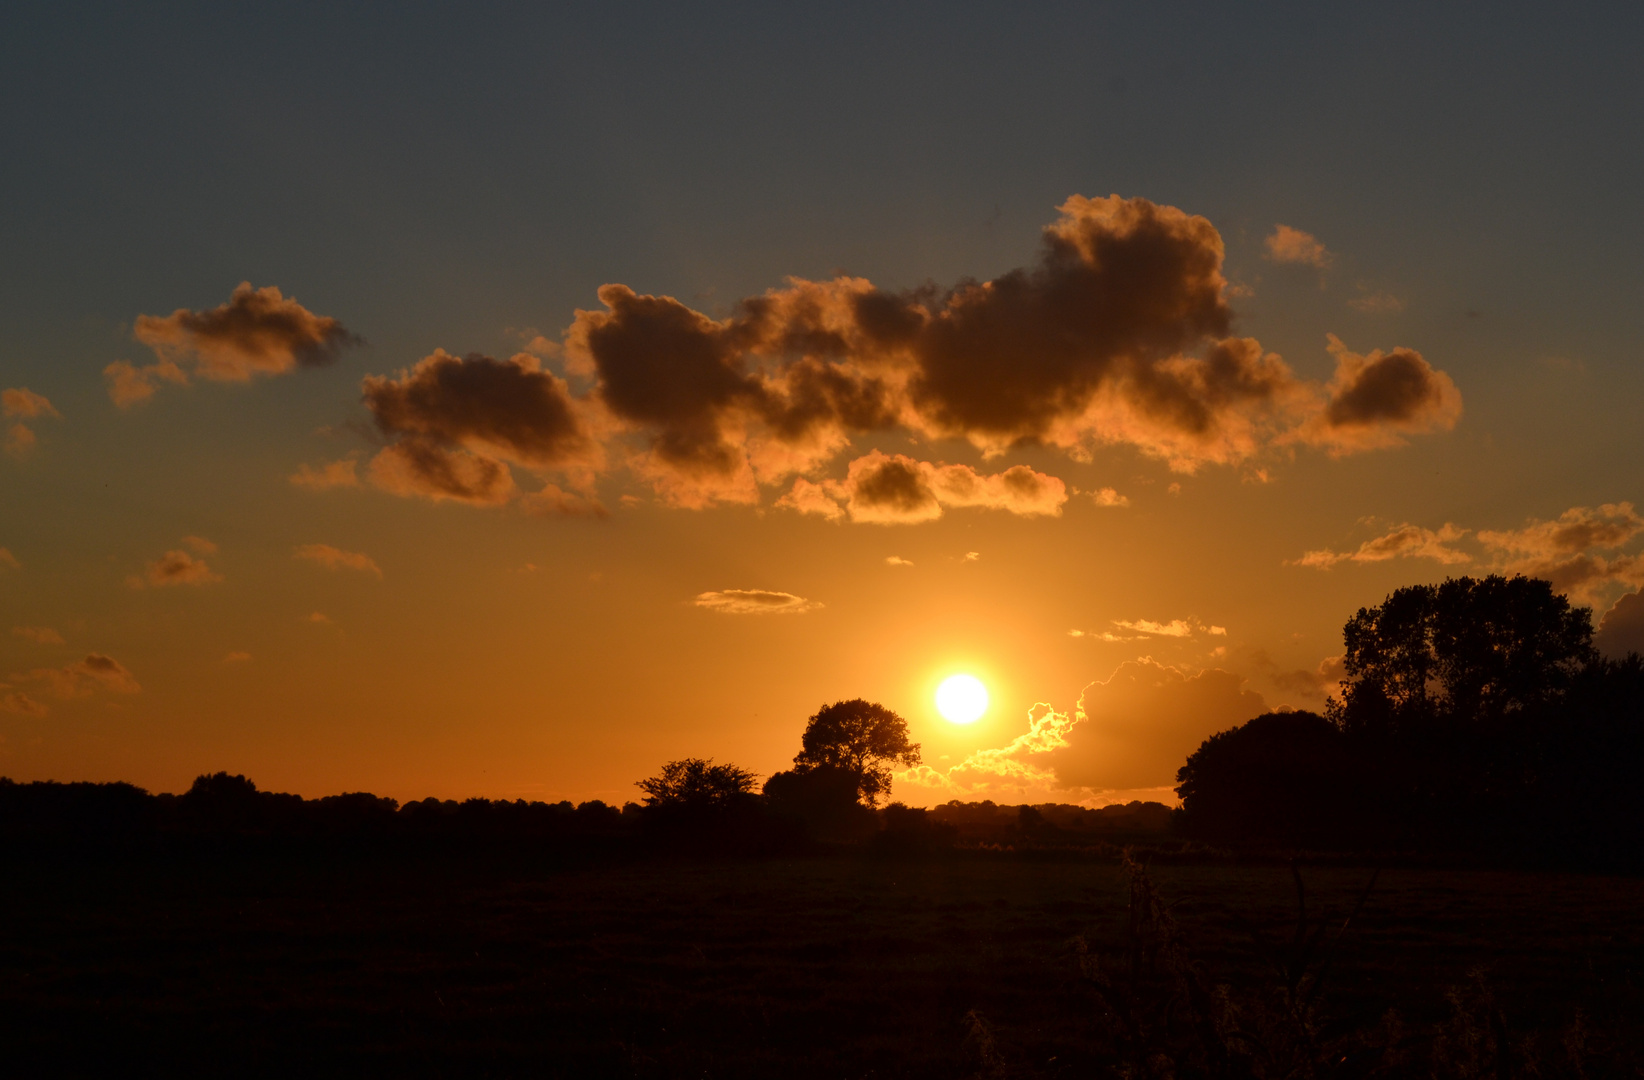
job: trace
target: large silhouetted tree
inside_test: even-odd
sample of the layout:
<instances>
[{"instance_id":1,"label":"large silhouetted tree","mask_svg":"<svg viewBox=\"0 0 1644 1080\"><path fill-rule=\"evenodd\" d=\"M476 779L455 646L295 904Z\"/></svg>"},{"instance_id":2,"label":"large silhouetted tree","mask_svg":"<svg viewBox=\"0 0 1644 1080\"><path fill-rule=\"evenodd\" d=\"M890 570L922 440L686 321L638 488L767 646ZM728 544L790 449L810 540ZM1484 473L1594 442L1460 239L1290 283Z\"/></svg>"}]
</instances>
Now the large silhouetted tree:
<instances>
[{"instance_id":1,"label":"large silhouetted tree","mask_svg":"<svg viewBox=\"0 0 1644 1080\"><path fill-rule=\"evenodd\" d=\"M888 708L860 699L854 699L823 706L808 722L802 737L802 750L795 758L796 772L827 768L844 770L855 777L857 795L871 806L890 791L893 765L914 766L921 762L919 744L909 741L906 721Z\"/></svg>"},{"instance_id":2,"label":"large silhouetted tree","mask_svg":"<svg viewBox=\"0 0 1644 1080\"><path fill-rule=\"evenodd\" d=\"M1444 720L1472 728L1491 728L1516 713L1543 706L1564 696L1577 673L1595 658L1589 609L1572 607L1547 581L1516 576L1510 579L1492 575L1481 580L1467 577L1398 589L1377 607L1360 609L1344 626L1346 686L1341 699L1330 702L1328 715L1345 730L1406 732Z\"/></svg>"}]
</instances>

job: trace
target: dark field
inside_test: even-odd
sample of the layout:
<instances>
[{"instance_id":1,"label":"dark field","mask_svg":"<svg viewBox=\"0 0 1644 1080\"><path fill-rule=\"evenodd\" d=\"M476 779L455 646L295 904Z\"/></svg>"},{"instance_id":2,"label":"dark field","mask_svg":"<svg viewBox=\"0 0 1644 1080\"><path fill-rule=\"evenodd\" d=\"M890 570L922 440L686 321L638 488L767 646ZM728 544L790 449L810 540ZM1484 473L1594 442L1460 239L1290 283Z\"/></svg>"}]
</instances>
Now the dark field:
<instances>
[{"instance_id":1,"label":"dark field","mask_svg":"<svg viewBox=\"0 0 1644 1080\"><path fill-rule=\"evenodd\" d=\"M142 868L14 864L5 876L0 914L0 1036L11 1075L122 1070L310 1074L783 1077L963 1077L978 1071L963 1018L975 1009L991 1024L1010 1075L1092 1075L1097 1021L1070 942L1082 933L1099 949L1122 944L1128 890L1117 865L964 857L903 863L845 856L777 861L630 863L560 869L430 860L193 860ZM1644 962L1644 883L1619 877L1389 869L1344 939L1325 992L1331 1025L1372 1025L1392 1005L1413 1025L1445 1017L1445 992L1482 967L1514 1032L1558 1032L1582 1006L1595 1027L1635 1024L1638 974ZM1292 926L1295 894L1287 867L1153 866L1189 946L1218 980L1247 988L1270 984L1272 974L1246 925ZM1307 869L1309 914L1347 912L1369 870Z\"/></svg>"}]
</instances>

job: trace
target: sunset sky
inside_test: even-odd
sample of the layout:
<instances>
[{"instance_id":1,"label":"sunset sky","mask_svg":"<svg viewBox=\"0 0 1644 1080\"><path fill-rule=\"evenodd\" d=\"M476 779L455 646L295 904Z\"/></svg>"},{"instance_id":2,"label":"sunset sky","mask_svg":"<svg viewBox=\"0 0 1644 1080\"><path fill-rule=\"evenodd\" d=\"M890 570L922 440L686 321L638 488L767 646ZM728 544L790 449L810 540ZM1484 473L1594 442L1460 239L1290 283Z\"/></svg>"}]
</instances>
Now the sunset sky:
<instances>
[{"instance_id":1,"label":"sunset sky","mask_svg":"<svg viewBox=\"0 0 1644 1080\"><path fill-rule=\"evenodd\" d=\"M701 755L766 774L789 765L806 718L825 702L866 697L906 716L926 763L894 788L906 802L1171 800L1175 769L1203 737L1276 707L1323 708L1347 617L1402 585L1491 572L1533 572L1592 609L1606 651L1644 649L1643 207L1644 15L1534 7L1120 5L591 5L485 12L460 6L158 7L17 4L0 16L0 315L0 776L131 782L166 792L220 768L295 793L628 801L666 759ZM964 727L937 715L935 686L962 671L988 686L990 711Z\"/></svg>"}]
</instances>

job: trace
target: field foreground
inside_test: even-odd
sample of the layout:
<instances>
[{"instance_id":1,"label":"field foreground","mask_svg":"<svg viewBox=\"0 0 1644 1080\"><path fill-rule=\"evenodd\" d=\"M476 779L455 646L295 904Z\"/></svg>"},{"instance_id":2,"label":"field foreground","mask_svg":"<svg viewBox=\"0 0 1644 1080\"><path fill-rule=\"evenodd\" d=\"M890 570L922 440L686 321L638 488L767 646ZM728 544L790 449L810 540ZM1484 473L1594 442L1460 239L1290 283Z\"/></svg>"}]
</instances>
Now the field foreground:
<instances>
[{"instance_id":1,"label":"field foreground","mask_svg":"<svg viewBox=\"0 0 1644 1080\"><path fill-rule=\"evenodd\" d=\"M1097 952L1123 947L1128 886L1116 864L965 858L902 862L845 856L774 861L641 862L561 868L426 861L254 859L18 867L0 890L0 1032L8 1058L39 1071L96 1072L134 1066L220 1073L773 1077L964 1077L989 1069L1004 1075L1092 1075L1105 1031L1072 943L1081 934ZM1412 1028L1445 1019L1447 991L1486 979L1515 1038L1534 1032L1553 1045L1580 1008L1593 1029L1627 1034L1637 1022L1639 970L1644 966L1644 881L1576 875L1388 869L1342 941L1324 990L1326 1030L1372 1025L1394 1007ZM1287 867L1153 866L1150 872L1189 949L1218 982L1253 988L1272 984L1273 968L1250 932L1288 933L1295 920L1295 892ZM1367 869L1304 869L1310 915L1345 916L1370 874ZM998 1048L992 1059L979 1051L971 1011L984 1017Z\"/></svg>"}]
</instances>

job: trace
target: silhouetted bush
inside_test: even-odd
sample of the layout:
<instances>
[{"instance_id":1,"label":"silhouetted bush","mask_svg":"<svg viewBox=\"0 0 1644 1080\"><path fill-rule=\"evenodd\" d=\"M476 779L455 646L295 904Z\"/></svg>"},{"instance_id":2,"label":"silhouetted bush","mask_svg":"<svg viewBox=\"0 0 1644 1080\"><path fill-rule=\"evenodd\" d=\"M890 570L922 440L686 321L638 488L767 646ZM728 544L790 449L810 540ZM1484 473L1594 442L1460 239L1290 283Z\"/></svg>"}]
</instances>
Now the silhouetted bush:
<instances>
[{"instance_id":1,"label":"silhouetted bush","mask_svg":"<svg viewBox=\"0 0 1644 1080\"><path fill-rule=\"evenodd\" d=\"M767 779L763 791L772 814L801 822L813 838L830 843L857 843L874 835L880 827L873 811L858 800L859 786L858 777L851 769L822 766L777 772Z\"/></svg>"}]
</instances>

